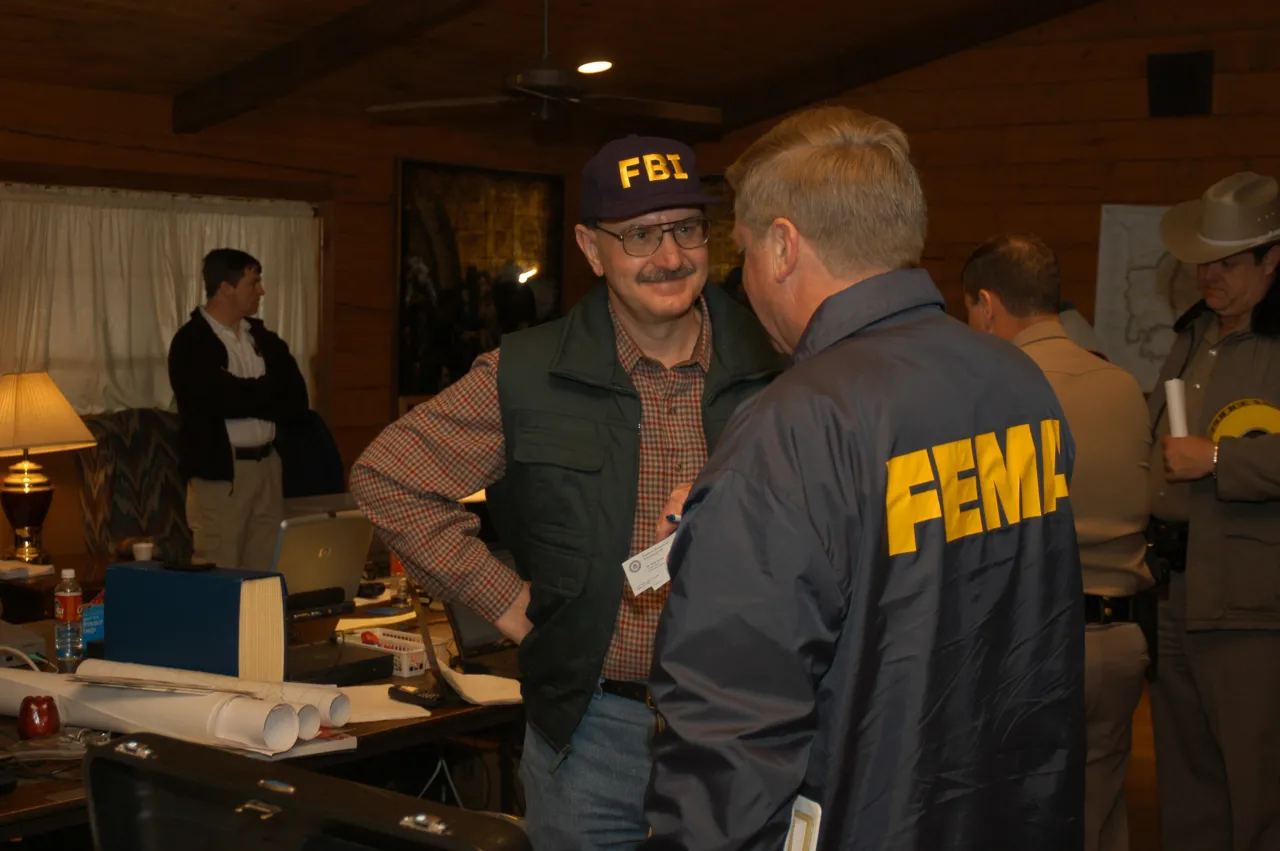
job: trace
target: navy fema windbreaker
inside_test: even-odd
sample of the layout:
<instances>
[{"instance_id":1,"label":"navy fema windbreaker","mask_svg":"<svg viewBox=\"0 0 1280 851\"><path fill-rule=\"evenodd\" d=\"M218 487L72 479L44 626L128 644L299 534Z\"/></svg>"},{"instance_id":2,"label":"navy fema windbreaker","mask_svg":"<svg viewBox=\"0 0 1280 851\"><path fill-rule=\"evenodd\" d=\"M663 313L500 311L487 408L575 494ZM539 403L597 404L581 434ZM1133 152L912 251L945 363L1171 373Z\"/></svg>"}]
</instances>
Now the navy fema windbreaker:
<instances>
[{"instance_id":1,"label":"navy fema windbreaker","mask_svg":"<svg viewBox=\"0 0 1280 851\"><path fill-rule=\"evenodd\" d=\"M667 728L655 738L655 764L647 804L653 835L643 849L781 849L798 794L822 807L816 847L825 851L1075 851L1082 846L1085 741L1083 707L1084 620L1081 577L1068 492L1075 449L1054 393L1036 365L1009 343L973 331L945 314L943 300L925 270L901 270L865 281L824 301L801 339L791 368L737 413L691 494L671 556L672 590L660 623L650 687Z\"/></svg>"}]
</instances>

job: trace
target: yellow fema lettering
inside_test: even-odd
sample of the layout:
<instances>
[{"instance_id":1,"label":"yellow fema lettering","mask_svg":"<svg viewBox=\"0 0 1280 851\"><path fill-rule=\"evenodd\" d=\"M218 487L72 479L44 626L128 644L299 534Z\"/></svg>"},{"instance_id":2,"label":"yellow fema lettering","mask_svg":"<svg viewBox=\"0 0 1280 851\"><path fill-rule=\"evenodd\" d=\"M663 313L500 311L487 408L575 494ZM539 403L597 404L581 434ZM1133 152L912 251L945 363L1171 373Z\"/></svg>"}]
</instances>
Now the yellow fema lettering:
<instances>
[{"instance_id":1,"label":"yellow fema lettering","mask_svg":"<svg viewBox=\"0 0 1280 851\"><path fill-rule=\"evenodd\" d=\"M687 180L689 175L681 168L681 156L677 154L646 154L642 157L634 157L618 161L620 181L623 188L630 188L633 180L641 175L640 165L643 161L645 175L649 183L668 179Z\"/></svg>"},{"instance_id":2,"label":"yellow fema lettering","mask_svg":"<svg viewBox=\"0 0 1280 851\"><path fill-rule=\"evenodd\" d=\"M1065 475L1057 472L1057 460L1061 445L1060 421L1050 418L1039 423L1042 453L1039 466L1031 425L1025 424L1007 428L1003 453L995 433L987 433L893 457L887 461L886 514L889 556L917 551L916 525L942 518L947 542L999 528L1003 522L1012 525L1042 515L1040 469L1043 473L1043 513L1055 512L1059 500L1069 497ZM975 475L960 477L971 470Z\"/></svg>"}]
</instances>

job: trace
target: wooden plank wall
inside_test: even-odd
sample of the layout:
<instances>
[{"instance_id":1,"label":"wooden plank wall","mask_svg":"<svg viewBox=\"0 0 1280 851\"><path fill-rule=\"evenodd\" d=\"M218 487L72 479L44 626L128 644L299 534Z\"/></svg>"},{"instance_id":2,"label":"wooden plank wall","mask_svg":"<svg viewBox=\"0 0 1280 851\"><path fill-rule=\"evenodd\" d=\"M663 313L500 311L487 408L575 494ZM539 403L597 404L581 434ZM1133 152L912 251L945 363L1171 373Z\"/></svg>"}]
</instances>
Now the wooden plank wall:
<instances>
[{"instance_id":1,"label":"wooden plank wall","mask_svg":"<svg viewBox=\"0 0 1280 851\"><path fill-rule=\"evenodd\" d=\"M840 101L896 121L908 132L930 203L930 236L925 259L958 315L963 315L959 286L960 267L976 242L1006 229L1037 232L1059 251L1064 271L1064 296L1093 316L1100 210L1102 203L1168 204L1197 197L1215 180L1245 168L1280 176L1280 3L1270 0L1114 0L848 93ZM1215 115L1183 119L1147 118L1146 56L1151 53L1211 49L1216 52ZM761 125L699 149L699 164L708 172L721 169L768 125Z\"/></svg>"},{"instance_id":2,"label":"wooden plank wall","mask_svg":"<svg viewBox=\"0 0 1280 851\"><path fill-rule=\"evenodd\" d=\"M362 121L276 111L255 113L192 137L171 134L168 98L0 82L0 102L6 106L0 121L0 180L213 194L228 193L319 201L324 223L321 340L315 367L317 397L313 404L328 420L347 466L392 417L397 407L393 382L397 282L396 257L396 160L405 158L483 167L560 174L567 161L576 172L586 153L538 148L520 140L406 127L371 128ZM83 552L78 493L80 485L72 454L47 456L47 470L59 491L45 529L46 549L55 554ZM11 533L0 517L0 541Z\"/></svg>"}]
</instances>

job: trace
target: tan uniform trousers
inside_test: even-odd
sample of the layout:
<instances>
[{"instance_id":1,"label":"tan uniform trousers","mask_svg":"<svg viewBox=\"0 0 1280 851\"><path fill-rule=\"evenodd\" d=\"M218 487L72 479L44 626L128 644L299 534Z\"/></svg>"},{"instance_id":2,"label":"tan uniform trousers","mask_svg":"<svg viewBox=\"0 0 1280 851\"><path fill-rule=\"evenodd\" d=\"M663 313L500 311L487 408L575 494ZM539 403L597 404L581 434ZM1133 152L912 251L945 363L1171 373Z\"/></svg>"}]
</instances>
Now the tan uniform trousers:
<instances>
[{"instance_id":1,"label":"tan uniform trousers","mask_svg":"<svg viewBox=\"0 0 1280 851\"><path fill-rule=\"evenodd\" d=\"M282 478L279 454L273 453L261 460L235 460L234 482L190 479L187 491L187 519L193 535L193 563L213 564L220 567L271 570L280 525L283 519Z\"/></svg>"},{"instance_id":2,"label":"tan uniform trousers","mask_svg":"<svg viewBox=\"0 0 1280 851\"><path fill-rule=\"evenodd\" d=\"M1087 740L1085 816L1085 851L1127 851L1129 844L1127 809L1124 785L1130 760L1133 716L1141 697L1149 656L1145 637L1136 623L1090 625L1086 632L1085 689Z\"/></svg>"},{"instance_id":3,"label":"tan uniform trousers","mask_svg":"<svg viewBox=\"0 0 1280 851\"><path fill-rule=\"evenodd\" d=\"M1280 847L1280 631L1217 630L1188 632L1185 628L1186 583L1183 574L1173 574L1168 600L1160 605L1158 679L1152 691L1152 710L1164 851L1277 851Z\"/></svg>"}]
</instances>

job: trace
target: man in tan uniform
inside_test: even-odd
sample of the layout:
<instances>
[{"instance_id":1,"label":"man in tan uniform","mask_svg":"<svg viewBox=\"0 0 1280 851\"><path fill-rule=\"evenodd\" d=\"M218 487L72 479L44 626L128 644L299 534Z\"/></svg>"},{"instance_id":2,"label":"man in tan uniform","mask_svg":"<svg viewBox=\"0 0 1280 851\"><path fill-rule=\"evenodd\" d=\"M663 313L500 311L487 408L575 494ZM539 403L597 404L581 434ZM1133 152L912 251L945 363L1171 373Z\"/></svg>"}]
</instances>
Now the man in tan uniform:
<instances>
[{"instance_id":1,"label":"man in tan uniform","mask_svg":"<svg viewBox=\"0 0 1280 851\"><path fill-rule=\"evenodd\" d=\"M1222 179L1197 199L1169 209L1161 223L1162 240L1172 256L1195 267L1200 300L1173 325L1177 335L1150 400L1151 423L1157 439L1151 459L1152 549L1171 572L1168 599L1159 605L1159 674L1151 695L1164 851L1273 851L1280 848L1280 289L1276 285L1280 259L1280 186L1274 178L1244 172ZM1171 438L1164 382L1175 377L1184 381L1188 436Z\"/></svg>"},{"instance_id":2,"label":"man in tan uniform","mask_svg":"<svg viewBox=\"0 0 1280 851\"><path fill-rule=\"evenodd\" d=\"M1060 272L1056 256L1040 239L1029 235L1004 235L988 240L973 252L962 273L970 326L1010 341L1037 363L1055 391L1076 442L1077 454L1071 490L1087 609L1086 656L1086 711L1088 750L1086 773L1085 835L1087 851L1123 851L1129 847L1124 785L1130 754L1132 716L1140 698L1148 659L1147 643L1135 620L1135 596L1153 583L1144 561L1146 546L1143 533L1148 521L1147 485L1151 439L1145 403L1140 387L1129 373L1089 353L1071 340L1058 317Z\"/></svg>"}]
</instances>

